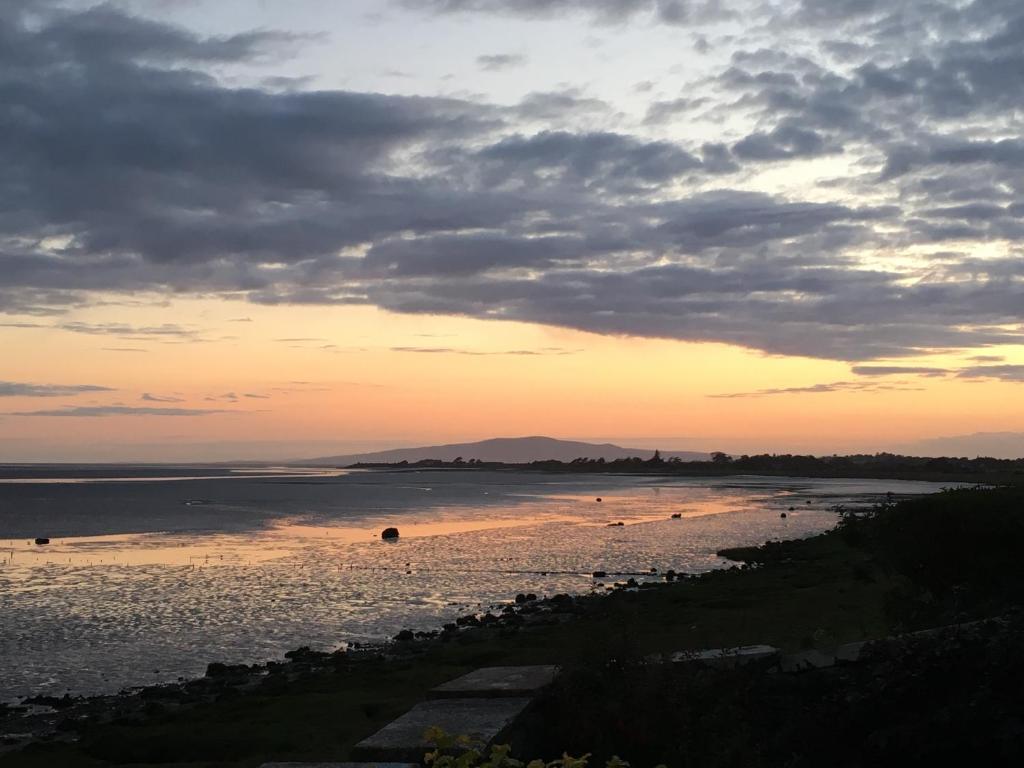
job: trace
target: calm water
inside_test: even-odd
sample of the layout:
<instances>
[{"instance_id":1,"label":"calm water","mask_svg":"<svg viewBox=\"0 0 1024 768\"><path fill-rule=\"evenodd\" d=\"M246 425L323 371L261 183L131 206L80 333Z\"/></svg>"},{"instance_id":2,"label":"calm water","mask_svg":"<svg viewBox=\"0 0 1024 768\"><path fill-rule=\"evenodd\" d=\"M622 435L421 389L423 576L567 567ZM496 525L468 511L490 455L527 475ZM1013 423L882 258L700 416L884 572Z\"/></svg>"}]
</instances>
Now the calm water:
<instances>
[{"instance_id":1,"label":"calm water","mask_svg":"<svg viewBox=\"0 0 1024 768\"><path fill-rule=\"evenodd\" d=\"M886 493L913 494L938 491L938 485L913 482L759 478L692 479L467 472L326 472L161 470L23 471L0 469L0 701L35 693L96 693L202 674L208 661L253 662L276 658L301 644L331 650L346 641L380 640L404 628L435 628L456 616L508 600L520 591L586 593L595 587L591 572L704 571L724 565L714 554L719 548L814 534L835 525L834 504L870 504ZM393 524L403 533L398 543L380 541L379 532ZM50 545L34 545L35 536L50 537Z\"/></svg>"}]
</instances>

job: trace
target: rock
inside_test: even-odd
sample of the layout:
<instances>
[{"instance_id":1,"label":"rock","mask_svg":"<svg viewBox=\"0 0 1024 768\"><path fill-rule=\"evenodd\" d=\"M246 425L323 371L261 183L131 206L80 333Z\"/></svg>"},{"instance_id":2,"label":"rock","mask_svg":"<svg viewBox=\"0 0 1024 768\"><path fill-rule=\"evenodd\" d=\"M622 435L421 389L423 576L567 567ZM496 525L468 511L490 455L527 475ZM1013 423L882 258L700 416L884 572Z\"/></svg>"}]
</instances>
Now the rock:
<instances>
[{"instance_id":1,"label":"rock","mask_svg":"<svg viewBox=\"0 0 1024 768\"><path fill-rule=\"evenodd\" d=\"M784 519L787 518L787 513L785 512L783 512L780 514L780 518Z\"/></svg>"},{"instance_id":2,"label":"rock","mask_svg":"<svg viewBox=\"0 0 1024 768\"><path fill-rule=\"evenodd\" d=\"M399 537L399 530L394 527L387 527L381 534L381 538L384 540L397 540Z\"/></svg>"},{"instance_id":3,"label":"rock","mask_svg":"<svg viewBox=\"0 0 1024 768\"><path fill-rule=\"evenodd\" d=\"M406 642L413 641L415 637L414 633L410 630L402 630L395 636L394 640L401 642Z\"/></svg>"},{"instance_id":4,"label":"rock","mask_svg":"<svg viewBox=\"0 0 1024 768\"><path fill-rule=\"evenodd\" d=\"M526 594L520 593L515 596L515 604L521 604L527 602Z\"/></svg>"},{"instance_id":5,"label":"rock","mask_svg":"<svg viewBox=\"0 0 1024 768\"><path fill-rule=\"evenodd\" d=\"M559 672L559 667L551 665L541 666L509 666L481 668L439 686L428 692L428 698L434 699L451 698L478 698L535 697L553 683Z\"/></svg>"},{"instance_id":6,"label":"rock","mask_svg":"<svg viewBox=\"0 0 1024 768\"><path fill-rule=\"evenodd\" d=\"M36 545L45 545L50 543L50 539L45 537L38 537L33 540Z\"/></svg>"},{"instance_id":7,"label":"rock","mask_svg":"<svg viewBox=\"0 0 1024 768\"><path fill-rule=\"evenodd\" d=\"M602 498L601 497L597 497L596 500L596 502L602 502Z\"/></svg>"},{"instance_id":8,"label":"rock","mask_svg":"<svg viewBox=\"0 0 1024 768\"><path fill-rule=\"evenodd\" d=\"M607 527L619 527L624 526L624 522L618 521L620 522L616 522L607 524Z\"/></svg>"},{"instance_id":9,"label":"rock","mask_svg":"<svg viewBox=\"0 0 1024 768\"><path fill-rule=\"evenodd\" d=\"M682 517L682 513L674 513L671 515L671 519L681 519Z\"/></svg>"},{"instance_id":10,"label":"rock","mask_svg":"<svg viewBox=\"0 0 1024 768\"><path fill-rule=\"evenodd\" d=\"M603 578L607 577L607 573L604 571L602 571L598 570L600 571L595 571L592 573L592 577L595 578Z\"/></svg>"}]
</instances>

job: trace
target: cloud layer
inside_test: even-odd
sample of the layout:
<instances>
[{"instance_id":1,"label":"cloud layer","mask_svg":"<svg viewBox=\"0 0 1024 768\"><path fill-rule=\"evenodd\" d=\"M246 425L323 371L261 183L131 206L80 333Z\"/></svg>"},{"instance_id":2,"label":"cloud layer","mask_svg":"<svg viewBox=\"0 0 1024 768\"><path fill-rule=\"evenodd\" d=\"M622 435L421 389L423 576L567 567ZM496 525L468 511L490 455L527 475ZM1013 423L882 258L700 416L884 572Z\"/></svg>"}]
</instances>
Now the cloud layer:
<instances>
[{"instance_id":1,"label":"cloud layer","mask_svg":"<svg viewBox=\"0 0 1024 768\"><path fill-rule=\"evenodd\" d=\"M212 74L220 65L242 65L284 56L303 40L270 31L213 38L102 6L75 12L21 0L0 9L0 313L46 316L89 303L93 293L149 290L244 296L257 303L371 304L397 312L446 314L541 323L596 332L731 343L768 352L857 361L1024 341L1024 270L1018 244L1024 234L1024 142L1014 117L1024 99L1024 7L1012 0L739 3L662 0L412 0L398 5L436 14L511 14L544 20L581 14L599 23L639 22L710 28L739 14L759 22L758 32L735 36L729 65L676 100L655 102L632 130L585 130L570 127L603 105L572 91L535 94L510 107L464 99L230 86ZM776 167L826 158L841 159L852 171L798 195L752 191L750 180ZM672 126L696 110L734 126L711 142L680 141ZM69 331L134 338L195 338L188 328L63 325ZM478 60L488 70L517 64L516 56L496 52ZM816 45L797 55L785 41L793 34Z\"/></svg>"}]
</instances>

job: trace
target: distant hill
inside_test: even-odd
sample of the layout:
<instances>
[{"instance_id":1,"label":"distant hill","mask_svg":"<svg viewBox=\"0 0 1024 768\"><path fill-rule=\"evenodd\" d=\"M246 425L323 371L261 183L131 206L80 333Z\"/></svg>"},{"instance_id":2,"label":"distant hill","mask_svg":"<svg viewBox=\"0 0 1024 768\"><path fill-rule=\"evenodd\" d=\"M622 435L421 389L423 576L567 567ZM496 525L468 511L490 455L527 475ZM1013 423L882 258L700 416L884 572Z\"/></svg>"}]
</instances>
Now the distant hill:
<instances>
[{"instance_id":1,"label":"distant hill","mask_svg":"<svg viewBox=\"0 0 1024 768\"><path fill-rule=\"evenodd\" d=\"M395 463L406 461L411 463L422 460L451 461L458 457L468 460L477 459L486 462L521 463L543 460L569 461L581 457L610 460L633 457L652 458L655 448L629 448L606 443L600 444L553 439L549 437L533 436L516 438L498 438L475 442L399 449L367 453L321 457L305 460L301 463L313 465L345 466L357 463ZM709 459L709 453L661 451L664 458L676 456L688 461L700 461Z\"/></svg>"},{"instance_id":2,"label":"distant hill","mask_svg":"<svg viewBox=\"0 0 1024 768\"><path fill-rule=\"evenodd\" d=\"M986 432L942 437L921 440L914 443L898 446L897 452L918 456L962 456L966 457L987 456L1006 459L1015 459L1024 458L1024 432Z\"/></svg>"}]
</instances>

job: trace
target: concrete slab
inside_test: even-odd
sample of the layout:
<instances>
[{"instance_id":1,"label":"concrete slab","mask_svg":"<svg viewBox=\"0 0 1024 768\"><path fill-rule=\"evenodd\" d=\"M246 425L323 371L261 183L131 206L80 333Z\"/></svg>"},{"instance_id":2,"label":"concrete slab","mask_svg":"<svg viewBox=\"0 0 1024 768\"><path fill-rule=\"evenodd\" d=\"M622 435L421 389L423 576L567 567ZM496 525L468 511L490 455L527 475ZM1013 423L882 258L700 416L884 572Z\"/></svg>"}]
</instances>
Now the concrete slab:
<instances>
[{"instance_id":1,"label":"concrete slab","mask_svg":"<svg viewBox=\"0 0 1024 768\"><path fill-rule=\"evenodd\" d=\"M454 698L534 697L550 685L559 674L559 667L554 665L539 665L535 666L506 666L481 668L432 689L427 696L432 699Z\"/></svg>"},{"instance_id":2,"label":"concrete slab","mask_svg":"<svg viewBox=\"0 0 1024 768\"><path fill-rule=\"evenodd\" d=\"M731 648L713 649L701 651L685 651L672 654L670 660L674 663L702 663L714 666L732 667L757 661L763 661L777 657L781 653L778 648L768 645L754 645Z\"/></svg>"},{"instance_id":3,"label":"concrete slab","mask_svg":"<svg viewBox=\"0 0 1024 768\"><path fill-rule=\"evenodd\" d=\"M432 746L425 741L424 734L429 728L437 727L454 736L467 736L484 745L490 745L504 738L514 721L525 711L531 702L528 697L508 698L480 698L436 699L423 702L353 748L352 755L355 760L390 762L420 762Z\"/></svg>"}]
</instances>

